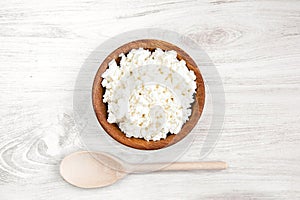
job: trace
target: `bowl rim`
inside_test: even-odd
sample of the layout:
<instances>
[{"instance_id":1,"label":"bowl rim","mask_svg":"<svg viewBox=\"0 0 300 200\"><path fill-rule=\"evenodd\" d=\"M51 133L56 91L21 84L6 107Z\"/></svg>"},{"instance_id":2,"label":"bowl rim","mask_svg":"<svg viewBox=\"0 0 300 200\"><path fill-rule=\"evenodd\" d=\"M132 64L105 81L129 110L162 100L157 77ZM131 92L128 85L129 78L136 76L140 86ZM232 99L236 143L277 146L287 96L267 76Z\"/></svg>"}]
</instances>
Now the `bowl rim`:
<instances>
[{"instance_id":1,"label":"bowl rim","mask_svg":"<svg viewBox=\"0 0 300 200\"><path fill-rule=\"evenodd\" d=\"M95 75L92 90L92 100L93 108L99 123L106 133L118 142L128 147L141 150L156 150L168 147L178 142L188 135L197 124L202 114L205 102L205 87L203 79L199 69L197 65L194 61L185 51L171 43L162 40L152 39L143 39L132 41L122 45L109 54L100 65ZM177 134L168 134L166 139L162 139L158 141L147 141L142 138L128 138L119 128L117 124L111 124L107 122L107 103L103 103L103 96L105 89L101 84L103 79L101 76L106 70L110 61L114 59L117 60L121 53L127 54L130 50L140 48L153 50L157 48L164 50L175 50L177 53L177 59L181 60L185 60L188 69L193 70L196 76L196 82L197 86L196 90L195 99L191 107L192 112L188 121L183 124L181 131Z\"/></svg>"}]
</instances>

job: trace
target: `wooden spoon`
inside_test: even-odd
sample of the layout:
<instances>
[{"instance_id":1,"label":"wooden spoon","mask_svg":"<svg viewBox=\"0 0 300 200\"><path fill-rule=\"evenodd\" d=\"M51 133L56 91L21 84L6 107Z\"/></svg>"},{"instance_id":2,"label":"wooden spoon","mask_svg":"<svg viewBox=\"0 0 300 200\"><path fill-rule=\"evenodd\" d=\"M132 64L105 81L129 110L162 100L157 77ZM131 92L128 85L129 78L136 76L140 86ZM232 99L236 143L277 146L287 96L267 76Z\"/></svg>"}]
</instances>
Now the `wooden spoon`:
<instances>
[{"instance_id":1,"label":"wooden spoon","mask_svg":"<svg viewBox=\"0 0 300 200\"><path fill-rule=\"evenodd\" d=\"M155 168L155 169L164 164L143 164L135 165L123 162L109 154L98 152L92 152L82 151L73 153L65 157L62 161L60 165L60 173L63 178L68 182L73 185L83 188L93 188L102 187L106 186L111 185L124 177L129 173L138 172L148 172ZM219 170L227 168L227 163L220 161L214 161L212 162L189 162L173 163L159 170L160 171L166 171L189 170Z\"/></svg>"}]
</instances>

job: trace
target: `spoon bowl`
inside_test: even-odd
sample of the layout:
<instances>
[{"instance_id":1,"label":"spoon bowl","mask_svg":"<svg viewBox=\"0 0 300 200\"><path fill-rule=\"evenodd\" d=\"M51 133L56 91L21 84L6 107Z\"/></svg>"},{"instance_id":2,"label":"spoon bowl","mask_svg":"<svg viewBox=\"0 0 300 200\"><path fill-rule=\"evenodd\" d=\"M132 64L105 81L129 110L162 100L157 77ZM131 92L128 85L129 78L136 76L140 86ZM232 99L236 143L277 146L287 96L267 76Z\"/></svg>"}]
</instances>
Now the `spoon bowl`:
<instances>
[{"instance_id":1,"label":"spoon bowl","mask_svg":"<svg viewBox=\"0 0 300 200\"><path fill-rule=\"evenodd\" d=\"M76 152L65 157L62 161L60 165L60 173L63 178L69 183L78 187L85 188L91 188L102 187L110 185L114 183L125 176L127 173L124 172L124 168L121 161L116 159L117 158L112 157L108 154L102 153L96 153L83 151L81 152ZM110 167L114 165L114 168Z\"/></svg>"}]
</instances>

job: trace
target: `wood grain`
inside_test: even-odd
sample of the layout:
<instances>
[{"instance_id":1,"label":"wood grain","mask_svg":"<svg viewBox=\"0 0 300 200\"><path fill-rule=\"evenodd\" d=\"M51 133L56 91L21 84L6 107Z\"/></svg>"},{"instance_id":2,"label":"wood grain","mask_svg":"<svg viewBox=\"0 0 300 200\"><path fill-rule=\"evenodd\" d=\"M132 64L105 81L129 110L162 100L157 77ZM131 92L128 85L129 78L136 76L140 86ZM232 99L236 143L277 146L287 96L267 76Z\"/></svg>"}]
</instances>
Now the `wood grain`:
<instances>
[{"instance_id":1,"label":"wood grain","mask_svg":"<svg viewBox=\"0 0 300 200\"><path fill-rule=\"evenodd\" d=\"M98 120L101 125L106 132L113 138L117 141L127 146L138 149L143 150L155 150L167 147L176 143L185 137L194 128L198 121L202 113L204 107L205 97L205 88L202 76L196 64L193 60L188 54L178 47L165 41L149 39L144 39L130 42L121 46L107 56L103 62L100 66L95 76L92 92L92 98L94 110ZM177 53L177 58L180 60L184 60L188 69L194 71L196 78L197 89L196 90L195 100L191 107L192 111L191 115L188 120L183 126L178 134L169 134L166 139L161 140L157 141L147 141L143 139L139 138L128 138L119 128L117 124L110 124L107 120L107 104L103 102L103 96L105 92L105 88L103 88L101 84L103 79L102 74L106 71L108 67L108 63L115 59L119 65L120 60L118 56L122 53L127 54L130 50L140 48L149 49L147 50L154 51L157 47L165 51L168 50L175 50Z\"/></svg>"},{"instance_id":2,"label":"wood grain","mask_svg":"<svg viewBox=\"0 0 300 200\"><path fill-rule=\"evenodd\" d=\"M141 199L156 199L158 193L162 199L300 199L300 193L300 157L299 114L300 104L300 46L300 18L299 14L300 2L295 0L229 1L219 0L189 1L175 0L133 1L123 1L67 0L63 1L53 0L40 1L0 0L0 117L0 200L24 199L28 200L71 199ZM80 143L80 134L73 121L72 99L76 77L85 62L97 68L101 62L97 57L86 60L96 47L110 37L126 31L149 27L155 27L173 30L193 39L206 51L216 66L222 79L226 97L226 109L224 127L218 144L205 160L226 160L230 166L227 170L216 173L199 172L161 173L129 176L114 186L97 190L81 190L70 186L61 179L58 170L61 157L82 147ZM199 147L203 139L198 137L180 161L198 161L200 152Z\"/></svg>"}]
</instances>

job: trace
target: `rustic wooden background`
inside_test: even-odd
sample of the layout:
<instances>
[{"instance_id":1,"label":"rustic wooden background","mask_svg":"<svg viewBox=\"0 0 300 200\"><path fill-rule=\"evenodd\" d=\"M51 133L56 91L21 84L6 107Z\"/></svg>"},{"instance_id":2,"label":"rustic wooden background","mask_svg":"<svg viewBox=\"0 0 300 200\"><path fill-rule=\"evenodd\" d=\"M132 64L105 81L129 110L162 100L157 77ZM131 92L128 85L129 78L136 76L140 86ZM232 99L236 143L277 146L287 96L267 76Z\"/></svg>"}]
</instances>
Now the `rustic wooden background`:
<instances>
[{"instance_id":1,"label":"rustic wooden background","mask_svg":"<svg viewBox=\"0 0 300 200\"><path fill-rule=\"evenodd\" d=\"M230 0L196 1L166 0L99 1L93 0L54 0L42 1L0 0L0 7L0 117L0 200L26 199L124 199L300 199L300 193L300 51L300 1L288 0L266 0L262 1ZM62 180L58 173L59 161L68 153L81 148L80 139L73 120L72 102L74 86L78 72L92 51L104 41L113 36L126 31L151 27L163 28L178 32L195 40L209 55L219 71L224 85L226 100L226 113L222 136L214 150L206 159L211 160L226 160L230 166L228 170L216 173L206 172L191 172L157 173L130 176L113 186L101 189L85 190L73 187ZM199 152L192 148L180 159L187 161L198 160Z\"/></svg>"}]
</instances>

